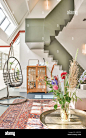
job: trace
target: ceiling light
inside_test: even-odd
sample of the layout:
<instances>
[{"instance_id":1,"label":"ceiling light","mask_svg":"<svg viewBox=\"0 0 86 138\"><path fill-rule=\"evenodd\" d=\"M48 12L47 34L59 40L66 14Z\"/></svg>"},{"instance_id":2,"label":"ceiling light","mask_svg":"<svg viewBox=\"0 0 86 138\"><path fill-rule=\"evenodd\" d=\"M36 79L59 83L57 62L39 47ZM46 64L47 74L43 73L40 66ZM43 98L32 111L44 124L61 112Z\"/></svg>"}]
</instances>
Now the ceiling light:
<instances>
[{"instance_id":1,"label":"ceiling light","mask_svg":"<svg viewBox=\"0 0 86 138\"><path fill-rule=\"evenodd\" d=\"M49 9L49 5L48 0L46 0L47 4L47 9Z\"/></svg>"}]
</instances>

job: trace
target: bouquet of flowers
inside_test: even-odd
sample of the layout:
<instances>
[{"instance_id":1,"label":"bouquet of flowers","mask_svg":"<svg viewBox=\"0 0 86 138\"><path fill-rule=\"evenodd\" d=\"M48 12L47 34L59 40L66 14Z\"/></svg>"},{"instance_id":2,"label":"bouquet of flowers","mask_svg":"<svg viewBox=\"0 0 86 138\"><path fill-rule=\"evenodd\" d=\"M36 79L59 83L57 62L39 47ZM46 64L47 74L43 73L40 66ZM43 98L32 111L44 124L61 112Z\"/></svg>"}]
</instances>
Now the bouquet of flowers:
<instances>
[{"instance_id":1,"label":"bouquet of flowers","mask_svg":"<svg viewBox=\"0 0 86 138\"><path fill-rule=\"evenodd\" d=\"M48 78L48 76L44 76L44 82L45 80L47 87L48 85L51 90L48 92L53 92L54 95L53 100L57 103L54 105L54 109L56 110L58 106L58 104L60 104L62 111L63 109L62 113L64 113L64 117L62 114L62 116L66 121L69 117L69 105L71 101L77 101L77 98L80 98L76 96L76 89L77 89L76 87L78 83L78 71L79 73L78 65L76 60L78 52L78 49L76 53L75 59L72 59L74 60L70 62L69 74L68 76L67 72L65 72L61 73L61 79L63 80L64 84L64 92L62 91L61 86L61 81L60 81L58 76L52 76L52 72L54 67L54 64L51 71L51 79ZM71 94L70 90L72 89L75 88L75 90L71 96ZM49 71L49 68L48 69Z\"/></svg>"}]
</instances>

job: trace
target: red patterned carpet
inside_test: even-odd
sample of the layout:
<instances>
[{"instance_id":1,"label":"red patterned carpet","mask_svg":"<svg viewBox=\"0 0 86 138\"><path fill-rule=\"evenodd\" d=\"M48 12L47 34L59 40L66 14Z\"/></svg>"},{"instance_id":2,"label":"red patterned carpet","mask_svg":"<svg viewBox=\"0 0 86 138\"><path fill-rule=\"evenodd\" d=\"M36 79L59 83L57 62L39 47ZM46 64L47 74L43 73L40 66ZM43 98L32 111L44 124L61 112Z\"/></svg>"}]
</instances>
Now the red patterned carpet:
<instances>
[{"instance_id":1,"label":"red patterned carpet","mask_svg":"<svg viewBox=\"0 0 86 138\"><path fill-rule=\"evenodd\" d=\"M45 99L38 100L40 99L36 100L34 99L30 99L26 102L18 105L13 105L9 106L7 110L1 115L0 120L0 129L46 129L48 128L41 123L39 118L41 113L45 111L53 109L53 107L55 103L53 100L47 99L43 100ZM16 100L20 100L18 99L14 100L14 103Z\"/></svg>"}]
</instances>

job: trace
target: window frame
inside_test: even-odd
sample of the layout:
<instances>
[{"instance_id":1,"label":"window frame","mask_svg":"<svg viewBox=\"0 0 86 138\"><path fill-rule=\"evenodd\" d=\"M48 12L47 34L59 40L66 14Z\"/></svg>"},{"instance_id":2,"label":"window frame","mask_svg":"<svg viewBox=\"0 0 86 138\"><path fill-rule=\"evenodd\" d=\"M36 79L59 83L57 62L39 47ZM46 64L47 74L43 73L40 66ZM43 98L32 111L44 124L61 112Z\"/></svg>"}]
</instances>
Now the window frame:
<instances>
[{"instance_id":1,"label":"window frame","mask_svg":"<svg viewBox=\"0 0 86 138\"><path fill-rule=\"evenodd\" d=\"M0 23L0 26L6 18L6 16L1 7L0 8L0 9L3 13L5 16Z\"/></svg>"},{"instance_id":2,"label":"window frame","mask_svg":"<svg viewBox=\"0 0 86 138\"><path fill-rule=\"evenodd\" d=\"M3 19L0 23L0 26L2 25L6 19L10 22L9 23L5 28L6 29L2 29L1 27L0 28L5 32L11 23L8 18L5 14L1 7L0 6L0 10L4 13L5 17Z\"/></svg>"}]
</instances>

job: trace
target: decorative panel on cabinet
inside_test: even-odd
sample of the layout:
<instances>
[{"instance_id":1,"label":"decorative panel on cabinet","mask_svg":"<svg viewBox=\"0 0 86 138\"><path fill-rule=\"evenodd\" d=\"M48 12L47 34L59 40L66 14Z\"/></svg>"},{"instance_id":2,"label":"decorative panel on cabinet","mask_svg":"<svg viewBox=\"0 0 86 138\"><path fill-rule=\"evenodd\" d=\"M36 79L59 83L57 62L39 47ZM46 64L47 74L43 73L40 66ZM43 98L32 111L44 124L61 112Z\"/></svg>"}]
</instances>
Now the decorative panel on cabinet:
<instances>
[{"instance_id":1,"label":"decorative panel on cabinet","mask_svg":"<svg viewBox=\"0 0 86 138\"><path fill-rule=\"evenodd\" d=\"M27 93L32 92L45 92L46 94L46 84L43 79L44 75L46 75L46 66L27 66Z\"/></svg>"}]
</instances>

